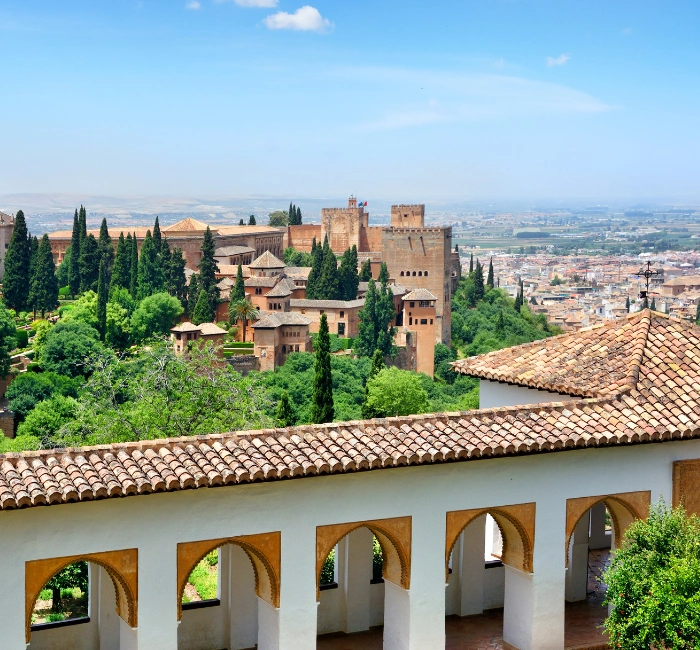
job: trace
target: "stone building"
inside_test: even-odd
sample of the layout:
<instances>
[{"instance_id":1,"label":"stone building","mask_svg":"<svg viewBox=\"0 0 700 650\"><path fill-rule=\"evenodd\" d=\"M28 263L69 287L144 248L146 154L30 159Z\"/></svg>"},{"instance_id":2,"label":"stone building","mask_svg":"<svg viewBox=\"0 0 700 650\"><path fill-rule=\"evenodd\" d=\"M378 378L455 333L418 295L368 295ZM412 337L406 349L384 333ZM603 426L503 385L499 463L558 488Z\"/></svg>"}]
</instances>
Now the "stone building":
<instances>
[{"instance_id":1,"label":"stone building","mask_svg":"<svg viewBox=\"0 0 700 650\"><path fill-rule=\"evenodd\" d=\"M11 238L14 230L14 217L1 212L0 213L0 281L4 275L4 266L5 258L9 244Z\"/></svg>"},{"instance_id":2,"label":"stone building","mask_svg":"<svg viewBox=\"0 0 700 650\"><path fill-rule=\"evenodd\" d=\"M328 322L329 332L345 338L354 338L358 335L359 321L359 312L365 304L364 298L350 301L334 300L323 300L291 299L289 305L290 310L305 316L310 320L310 331L316 334L319 330L321 315L325 314Z\"/></svg>"},{"instance_id":3,"label":"stone building","mask_svg":"<svg viewBox=\"0 0 700 650\"><path fill-rule=\"evenodd\" d=\"M378 273L381 262L386 262L390 278L410 289L424 288L436 296L436 315L434 326L435 341L449 344L451 332L450 302L461 273L458 253L452 249L452 227L425 227L425 204L395 205L391 206L391 225L387 227L369 226L369 212L351 196L347 208L323 208L321 226L288 226L286 244L308 253L314 237L321 244L328 235L330 247L338 255L352 245L357 246L360 265L367 259L371 261L374 278Z\"/></svg>"},{"instance_id":4,"label":"stone building","mask_svg":"<svg viewBox=\"0 0 700 650\"><path fill-rule=\"evenodd\" d=\"M458 362L455 369L482 381L479 410L207 435L5 455L0 466L0 524L4 543L0 569L8 588L0 593L0 625L3 649L201 650L214 648L274 650L330 650L343 632L345 645L392 650L441 650L448 641L456 647L510 647L521 650L605 647L600 625L607 612L598 593L587 593L590 559L620 547L626 529L662 496L692 513L700 513L700 400L695 389L700 379L696 350L699 327L645 311L619 321ZM50 578L73 561L89 562L89 615L61 625L32 622L36 600ZM200 560L215 550L219 556L216 596L206 601L182 603L188 577ZM321 568L334 549L333 582L321 587ZM381 547L381 576L373 577L373 540Z\"/></svg>"},{"instance_id":5,"label":"stone building","mask_svg":"<svg viewBox=\"0 0 700 650\"><path fill-rule=\"evenodd\" d=\"M279 256L283 256L284 229L262 225L254 226L209 225L218 251L235 246L253 250L256 257L267 251ZM208 224L191 218L186 218L174 224L161 228L162 236L167 239L171 249L177 247L181 248L188 268L196 270L201 258L201 244ZM66 230L49 233L55 263L60 264L71 241L72 231ZM139 249L150 227L139 226L130 228L113 227L108 230L110 235L115 242L123 231L125 236L129 232L136 236ZM89 230L95 237L99 237L99 230Z\"/></svg>"},{"instance_id":6,"label":"stone building","mask_svg":"<svg viewBox=\"0 0 700 650\"><path fill-rule=\"evenodd\" d=\"M416 289L403 296L403 327L415 333L416 347L416 359L415 370L426 374L432 378L434 374L434 356L435 352L434 327L434 321L436 317L436 306L437 298L426 289Z\"/></svg>"},{"instance_id":7,"label":"stone building","mask_svg":"<svg viewBox=\"0 0 700 650\"><path fill-rule=\"evenodd\" d=\"M213 323L203 323L197 326L188 321L180 324L175 327L171 328L171 339L173 343L173 348L176 354L181 354L187 350L189 345L196 342L204 343L208 342L218 346L222 346L227 332ZM219 349L220 356L223 356L223 349Z\"/></svg>"},{"instance_id":8,"label":"stone building","mask_svg":"<svg viewBox=\"0 0 700 650\"><path fill-rule=\"evenodd\" d=\"M283 365L288 355L294 352L311 352L311 342L309 334L309 325L311 321L300 314L287 312L268 314L259 320L252 326L254 333L254 355L259 361L259 371L274 370L278 365Z\"/></svg>"}]
</instances>

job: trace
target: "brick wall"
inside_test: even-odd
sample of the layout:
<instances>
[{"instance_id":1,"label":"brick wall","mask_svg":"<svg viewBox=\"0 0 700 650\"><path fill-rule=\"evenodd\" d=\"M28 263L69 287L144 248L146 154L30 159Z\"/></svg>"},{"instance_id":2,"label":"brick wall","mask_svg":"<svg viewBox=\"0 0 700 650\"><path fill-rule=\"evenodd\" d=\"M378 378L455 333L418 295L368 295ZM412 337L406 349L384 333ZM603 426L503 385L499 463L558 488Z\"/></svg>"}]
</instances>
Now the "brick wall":
<instances>
[{"instance_id":1,"label":"brick wall","mask_svg":"<svg viewBox=\"0 0 700 650\"><path fill-rule=\"evenodd\" d=\"M15 436L14 421L15 415L12 411L6 410L2 410L0 413L0 429L5 437L10 438L14 438Z\"/></svg>"},{"instance_id":2,"label":"brick wall","mask_svg":"<svg viewBox=\"0 0 700 650\"><path fill-rule=\"evenodd\" d=\"M285 247L292 247L301 252L311 252L312 242L315 237L317 242L322 244L321 230L321 226L316 224L309 224L307 225L302 225L288 226Z\"/></svg>"}]
</instances>

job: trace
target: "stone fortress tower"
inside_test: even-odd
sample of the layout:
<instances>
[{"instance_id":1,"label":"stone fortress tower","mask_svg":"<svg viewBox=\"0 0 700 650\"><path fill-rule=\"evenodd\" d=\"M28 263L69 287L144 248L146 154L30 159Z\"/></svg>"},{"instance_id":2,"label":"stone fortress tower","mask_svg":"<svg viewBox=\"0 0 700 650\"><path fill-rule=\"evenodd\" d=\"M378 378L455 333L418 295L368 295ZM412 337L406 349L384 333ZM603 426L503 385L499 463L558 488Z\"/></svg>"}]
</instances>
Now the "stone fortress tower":
<instances>
[{"instance_id":1,"label":"stone fortress tower","mask_svg":"<svg viewBox=\"0 0 700 650\"><path fill-rule=\"evenodd\" d=\"M0 213L0 282L4 274L4 266L5 258L11 237L14 230L14 217L1 212Z\"/></svg>"}]
</instances>

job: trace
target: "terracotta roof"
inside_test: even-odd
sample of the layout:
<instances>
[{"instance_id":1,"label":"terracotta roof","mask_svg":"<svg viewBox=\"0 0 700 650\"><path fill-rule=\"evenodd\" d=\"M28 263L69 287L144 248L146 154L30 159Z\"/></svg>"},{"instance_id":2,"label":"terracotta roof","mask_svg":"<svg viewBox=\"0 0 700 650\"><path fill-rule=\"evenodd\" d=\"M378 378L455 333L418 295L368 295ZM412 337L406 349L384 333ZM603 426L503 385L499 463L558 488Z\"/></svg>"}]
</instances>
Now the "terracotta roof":
<instances>
[{"instance_id":1,"label":"terracotta roof","mask_svg":"<svg viewBox=\"0 0 700 650\"><path fill-rule=\"evenodd\" d=\"M208 224L192 218L186 218L168 226L162 228L162 231L166 233L175 232L199 232L206 231Z\"/></svg>"},{"instance_id":2,"label":"terracotta roof","mask_svg":"<svg viewBox=\"0 0 700 650\"><path fill-rule=\"evenodd\" d=\"M424 288L419 288L411 291L403 297L403 301L411 300L426 301L436 301L437 297L433 295L430 291Z\"/></svg>"},{"instance_id":3,"label":"terracotta roof","mask_svg":"<svg viewBox=\"0 0 700 650\"><path fill-rule=\"evenodd\" d=\"M267 250L249 264L249 268L284 268L285 264L275 256L268 250Z\"/></svg>"},{"instance_id":4,"label":"terracotta roof","mask_svg":"<svg viewBox=\"0 0 700 650\"><path fill-rule=\"evenodd\" d=\"M268 312L266 316L257 321L252 327L255 329L269 329L278 327L284 325L309 325L311 320L295 312Z\"/></svg>"},{"instance_id":5,"label":"terracotta roof","mask_svg":"<svg viewBox=\"0 0 700 650\"><path fill-rule=\"evenodd\" d=\"M0 455L0 509L93 500L103 498L349 472L585 448L700 438L700 328L647 310L628 319L549 341L557 349L567 337L569 353L576 349L574 338L586 342L578 350L582 356L587 348L607 347L612 350L616 389L603 396L567 402L295 427L68 449ZM631 360L625 363L619 358L617 330L631 340L626 349ZM592 372L593 392L603 393L605 386L598 372Z\"/></svg>"},{"instance_id":6,"label":"terracotta roof","mask_svg":"<svg viewBox=\"0 0 700 650\"><path fill-rule=\"evenodd\" d=\"M199 328L203 336L221 335L227 333L225 330L216 325L215 323L210 322L200 324Z\"/></svg>"}]
</instances>

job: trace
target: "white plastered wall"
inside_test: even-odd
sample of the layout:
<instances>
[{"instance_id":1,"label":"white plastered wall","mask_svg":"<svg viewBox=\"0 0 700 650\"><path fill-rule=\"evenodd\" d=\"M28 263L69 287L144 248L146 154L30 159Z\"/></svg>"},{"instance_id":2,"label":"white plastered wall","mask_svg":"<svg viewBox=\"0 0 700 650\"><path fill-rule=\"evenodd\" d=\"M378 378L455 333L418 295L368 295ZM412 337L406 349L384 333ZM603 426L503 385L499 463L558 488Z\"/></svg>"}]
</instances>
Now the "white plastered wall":
<instances>
[{"instance_id":1,"label":"white plastered wall","mask_svg":"<svg viewBox=\"0 0 700 650\"><path fill-rule=\"evenodd\" d=\"M33 559L134 548L139 552L139 600L137 642L139 650L176 650L178 646L176 543L281 530L281 608L276 611L266 605L260 610L267 634L261 649L306 650L314 647L317 630L316 574L316 526L402 516L412 516L412 567L410 592L390 586L384 625L397 630L395 647L407 650L443 647L445 603L445 512L536 501L536 534L533 577L517 581L518 593L530 593L531 605L521 613L524 625L518 632L518 647L524 649L559 650L563 647L565 575L564 562L566 499L651 489L653 501L663 495L669 502L672 492L672 461L700 457L700 441L690 441L583 450L395 469L209 489L201 489L4 512L0 512L0 567L5 582L19 587L0 593L0 628L7 648L24 648L24 563Z\"/></svg>"},{"instance_id":2,"label":"white plastered wall","mask_svg":"<svg viewBox=\"0 0 700 650\"><path fill-rule=\"evenodd\" d=\"M479 408L492 408L506 406L514 406L556 402L565 402L580 399L572 396L519 386L512 385L484 379L480 379L479 386Z\"/></svg>"}]
</instances>

